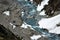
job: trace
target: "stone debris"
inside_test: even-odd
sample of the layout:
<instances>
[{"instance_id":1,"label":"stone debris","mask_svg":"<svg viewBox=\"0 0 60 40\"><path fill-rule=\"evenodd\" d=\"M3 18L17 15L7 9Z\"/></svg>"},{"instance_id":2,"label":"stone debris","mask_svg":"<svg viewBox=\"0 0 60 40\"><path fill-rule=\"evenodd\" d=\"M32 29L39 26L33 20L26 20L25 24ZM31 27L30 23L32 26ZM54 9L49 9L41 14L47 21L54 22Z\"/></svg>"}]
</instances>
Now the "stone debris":
<instances>
[{"instance_id":1,"label":"stone debris","mask_svg":"<svg viewBox=\"0 0 60 40\"><path fill-rule=\"evenodd\" d=\"M48 30L46 30L44 29L44 30L37 28L38 27L38 23L37 22L42 19L41 18L45 18L45 17L48 17L49 18L49 17L52 17L55 16L60 13L58 11L60 11L60 7L59 4L60 4L60 0L56 0L56 1L55 0L49 0L48 2L46 1L46 4L48 3L48 5L45 5L45 6L40 3L43 3L44 2L44 0L0 0L0 24L3 25L6 29L10 30L17 37L21 38L22 40L31 40L31 38L30 37L34 35L40 35L46 32L46 36L47 34L49 35L48 33ZM40 38L39 39L36 39L36 40L55 40L55 39L59 39L59 37L56 34L52 34L49 37L45 37L45 35L42 36L42 37L39 36ZM28 24L32 26L31 28L30 27L26 27L26 28L21 27L22 26L23 22L26 22ZM38 5L41 5L44 6L40 11L35 10L37 9ZM2 37L0 37L1 39L4 39ZM42 16L41 13L43 13ZM53 39L50 39L52 37ZM59 26L59 24L57 26ZM32 30L31 28L33 28ZM35 39L32 39L35 40ZM41 33L41 32L43 32ZM54 39L54 38L56 38ZM58 6L58 7L57 7ZM38 8L39 9L39 8ZM43 12L44 11L44 12ZM40 14L40 15L39 14ZM34 30L33 29L34 29ZM47 31L47 32L46 31ZM9 36L10 36L10 35ZM49 38L50 37L50 38ZM11 39L10 39L11 40Z\"/></svg>"}]
</instances>

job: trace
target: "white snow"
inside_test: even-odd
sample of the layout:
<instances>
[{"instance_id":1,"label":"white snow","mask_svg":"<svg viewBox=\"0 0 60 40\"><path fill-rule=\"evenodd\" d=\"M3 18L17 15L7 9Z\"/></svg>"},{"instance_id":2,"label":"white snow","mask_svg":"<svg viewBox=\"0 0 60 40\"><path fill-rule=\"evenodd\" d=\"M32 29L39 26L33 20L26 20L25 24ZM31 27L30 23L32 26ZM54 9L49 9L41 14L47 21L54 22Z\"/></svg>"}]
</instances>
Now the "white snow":
<instances>
[{"instance_id":1,"label":"white snow","mask_svg":"<svg viewBox=\"0 0 60 40\"><path fill-rule=\"evenodd\" d=\"M30 37L31 39L32 40L37 40L42 37L40 36L42 35L34 35Z\"/></svg>"},{"instance_id":2,"label":"white snow","mask_svg":"<svg viewBox=\"0 0 60 40\"><path fill-rule=\"evenodd\" d=\"M40 13L38 14L40 15L46 15L44 10Z\"/></svg>"},{"instance_id":3,"label":"white snow","mask_svg":"<svg viewBox=\"0 0 60 40\"><path fill-rule=\"evenodd\" d=\"M51 33L53 33L60 34L60 27L56 27L55 29L48 31Z\"/></svg>"},{"instance_id":4,"label":"white snow","mask_svg":"<svg viewBox=\"0 0 60 40\"><path fill-rule=\"evenodd\" d=\"M33 3L33 0L30 0L31 3Z\"/></svg>"},{"instance_id":5,"label":"white snow","mask_svg":"<svg viewBox=\"0 0 60 40\"><path fill-rule=\"evenodd\" d=\"M41 2L41 6L40 4L38 4L37 9L37 11L41 11L44 7L46 5L48 5L48 1L50 0L44 0Z\"/></svg>"},{"instance_id":6,"label":"white snow","mask_svg":"<svg viewBox=\"0 0 60 40\"><path fill-rule=\"evenodd\" d=\"M24 22L21 27L24 28L28 28L28 27L33 30L34 30L31 25L28 24Z\"/></svg>"},{"instance_id":7,"label":"white snow","mask_svg":"<svg viewBox=\"0 0 60 40\"><path fill-rule=\"evenodd\" d=\"M2 13L8 16L10 15L10 11L5 11Z\"/></svg>"},{"instance_id":8,"label":"white snow","mask_svg":"<svg viewBox=\"0 0 60 40\"><path fill-rule=\"evenodd\" d=\"M33 0L29 0L32 2L33 2Z\"/></svg>"},{"instance_id":9,"label":"white snow","mask_svg":"<svg viewBox=\"0 0 60 40\"><path fill-rule=\"evenodd\" d=\"M22 18L24 16L24 12L20 12L22 13Z\"/></svg>"},{"instance_id":10,"label":"white snow","mask_svg":"<svg viewBox=\"0 0 60 40\"><path fill-rule=\"evenodd\" d=\"M41 19L38 23L40 26L38 27L48 29L50 33L56 33L56 34L60 33L59 29L60 30L59 28L60 28L60 27L55 26L57 25L56 24L60 23L60 14L58 15L57 15L53 17L49 18L45 18Z\"/></svg>"},{"instance_id":11,"label":"white snow","mask_svg":"<svg viewBox=\"0 0 60 40\"><path fill-rule=\"evenodd\" d=\"M23 23L21 27L24 28L28 28L28 26L31 26L25 23Z\"/></svg>"},{"instance_id":12,"label":"white snow","mask_svg":"<svg viewBox=\"0 0 60 40\"><path fill-rule=\"evenodd\" d=\"M41 11L44 7L46 5L48 5L48 1L50 0L44 0L40 3L42 4L38 4L37 9L37 11ZM43 11L38 14L40 15L46 15L45 12L45 10L43 10Z\"/></svg>"},{"instance_id":13,"label":"white snow","mask_svg":"<svg viewBox=\"0 0 60 40\"><path fill-rule=\"evenodd\" d=\"M9 24L13 26L13 30L14 29L17 27L11 23Z\"/></svg>"},{"instance_id":14,"label":"white snow","mask_svg":"<svg viewBox=\"0 0 60 40\"><path fill-rule=\"evenodd\" d=\"M54 13L54 11L50 12L53 13Z\"/></svg>"}]
</instances>

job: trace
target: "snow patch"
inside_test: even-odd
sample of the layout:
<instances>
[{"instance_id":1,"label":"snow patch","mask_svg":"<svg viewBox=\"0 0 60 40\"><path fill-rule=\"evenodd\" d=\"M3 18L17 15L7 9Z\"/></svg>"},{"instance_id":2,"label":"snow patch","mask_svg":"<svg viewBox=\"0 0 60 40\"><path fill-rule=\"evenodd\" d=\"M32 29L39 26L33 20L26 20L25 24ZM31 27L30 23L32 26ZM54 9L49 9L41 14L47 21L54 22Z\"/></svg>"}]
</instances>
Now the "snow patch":
<instances>
[{"instance_id":1,"label":"snow patch","mask_svg":"<svg viewBox=\"0 0 60 40\"><path fill-rule=\"evenodd\" d=\"M53 33L60 34L60 27L56 27L55 29L48 31L51 33Z\"/></svg>"},{"instance_id":2,"label":"snow patch","mask_svg":"<svg viewBox=\"0 0 60 40\"><path fill-rule=\"evenodd\" d=\"M24 12L20 12L22 13L22 18L24 16Z\"/></svg>"},{"instance_id":3,"label":"snow patch","mask_svg":"<svg viewBox=\"0 0 60 40\"><path fill-rule=\"evenodd\" d=\"M40 36L42 35L34 35L30 37L31 39L32 40L37 40L42 37Z\"/></svg>"},{"instance_id":4,"label":"snow patch","mask_svg":"<svg viewBox=\"0 0 60 40\"><path fill-rule=\"evenodd\" d=\"M11 23L9 24L13 26L13 30L14 29L17 27Z\"/></svg>"},{"instance_id":5,"label":"snow patch","mask_svg":"<svg viewBox=\"0 0 60 40\"><path fill-rule=\"evenodd\" d=\"M44 10L40 13L38 14L40 15L46 15Z\"/></svg>"},{"instance_id":6,"label":"snow patch","mask_svg":"<svg viewBox=\"0 0 60 40\"><path fill-rule=\"evenodd\" d=\"M33 2L33 0L29 0L32 2Z\"/></svg>"},{"instance_id":7,"label":"snow patch","mask_svg":"<svg viewBox=\"0 0 60 40\"><path fill-rule=\"evenodd\" d=\"M41 2L41 5L38 4L37 9L37 11L41 11L44 7L46 5L48 5L48 1L50 0L45 0Z\"/></svg>"},{"instance_id":8,"label":"snow patch","mask_svg":"<svg viewBox=\"0 0 60 40\"><path fill-rule=\"evenodd\" d=\"M28 24L24 22L21 27L24 28L28 28L29 26L30 29L34 30L31 25L28 25Z\"/></svg>"},{"instance_id":9,"label":"snow patch","mask_svg":"<svg viewBox=\"0 0 60 40\"><path fill-rule=\"evenodd\" d=\"M45 18L41 19L38 23L40 26L38 27L43 28L44 28L48 30L49 30L50 33L52 33L52 32L57 34L60 33L59 29L60 27L57 27L56 24L60 23L60 13L59 15L49 18ZM58 30L58 31L57 32L57 30Z\"/></svg>"},{"instance_id":10,"label":"snow patch","mask_svg":"<svg viewBox=\"0 0 60 40\"><path fill-rule=\"evenodd\" d=\"M31 3L33 3L33 0L30 0Z\"/></svg>"},{"instance_id":11,"label":"snow patch","mask_svg":"<svg viewBox=\"0 0 60 40\"><path fill-rule=\"evenodd\" d=\"M10 15L10 11L5 11L2 13L8 16Z\"/></svg>"}]
</instances>

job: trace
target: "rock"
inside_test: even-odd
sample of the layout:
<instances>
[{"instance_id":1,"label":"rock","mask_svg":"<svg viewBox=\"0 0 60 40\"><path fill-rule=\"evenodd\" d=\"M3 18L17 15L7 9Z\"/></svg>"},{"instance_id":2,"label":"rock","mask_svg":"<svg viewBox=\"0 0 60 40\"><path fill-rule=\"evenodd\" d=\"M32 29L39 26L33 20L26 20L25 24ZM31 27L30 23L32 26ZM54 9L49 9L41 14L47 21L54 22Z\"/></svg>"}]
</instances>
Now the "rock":
<instances>
[{"instance_id":1,"label":"rock","mask_svg":"<svg viewBox=\"0 0 60 40\"><path fill-rule=\"evenodd\" d=\"M20 38L16 37L11 31L7 29L2 25L0 23L0 40L20 40Z\"/></svg>"},{"instance_id":2,"label":"rock","mask_svg":"<svg viewBox=\"0 0 60 40\"><path fill-rule=\"evenodd\" d=\"M60 5L60 0L50 0L48 4L49 5L45 5L44 10L46 11L46 15L50 16L50 17L54 16L56 11L60 11L60 7L59 3Z\"/></svg>"},{"instance_id":3,"label":"rock","mask_svg":"<svg viewBox=\"0 0 60 40\"><path fill-rule=\"evenodd\" d=\"M19 2L18 4L17 0L0 0L0 24L4 26L5 28L10 30L10 31L16 35L20 33L15 34L18 30L14 32L13 27L12 29L12 25L9 24L11 23L17 27L18 25L19 29L22 24L22 20L20 16L21 16L21 11L20 13L21 8ZM4 14L2 14L6 11L10 11L9 15L10 14L9 16L8 16ZM15 22L14 23L14 21L15 21ZM20 32L20 31L19 30L19 32Z\"/></svg>"},{"instance_id":4,"label":"rock","mask_svg":"<svg viewBox=\"0 0 60 40\"><path fill-rule=\"evenodd\" d=\"M0 19L1 19L1 22L0 23L3 23L4 21L7 20L7 22L8 24L5 25L8 25L10 22L13 23L14 25L19 25L20 26L22 24L22 20L20 16L21 16L20 9L21 9L20 6L16 0L13 1L12 0L0 0L1 2L0 4L2 5L0 6L0 16L2 17ZM6 10L6 11L10 11L10 16L5 16L5 15L3 15L3 12ZM4 1L7 2L7 4L4 4ZM15 23L12 22L15 21ZM2 19L5 19L5 20ZM2 16L1 15L2 15ZM3 20L3 21L2 20Z\"/></svg>"}]
</instances>

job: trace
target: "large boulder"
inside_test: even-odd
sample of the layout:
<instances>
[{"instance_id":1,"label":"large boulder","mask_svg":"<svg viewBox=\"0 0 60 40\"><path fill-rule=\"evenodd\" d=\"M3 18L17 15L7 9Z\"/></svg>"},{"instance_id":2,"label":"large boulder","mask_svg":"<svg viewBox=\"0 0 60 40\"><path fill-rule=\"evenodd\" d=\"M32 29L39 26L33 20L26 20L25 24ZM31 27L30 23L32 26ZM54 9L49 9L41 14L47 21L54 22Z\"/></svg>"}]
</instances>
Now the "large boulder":
<instances>
[{"instance_id":1,"label":"large boulder","mask_svg":"<svg viewBox=\"0 0 60 40\"><path fill-rule=\"evenodd\" d=\"M0 0L0 24L5 25L3 26L8 27L10 24L11 23L15 25L21 26L22 24L22 20L20 16L21 16L21 12L20 14L21 9L20 4L15 0ZM8 16L2 13L7 12L5 11L9 11L9 16Z\"/></svg>"}]
</instances>

